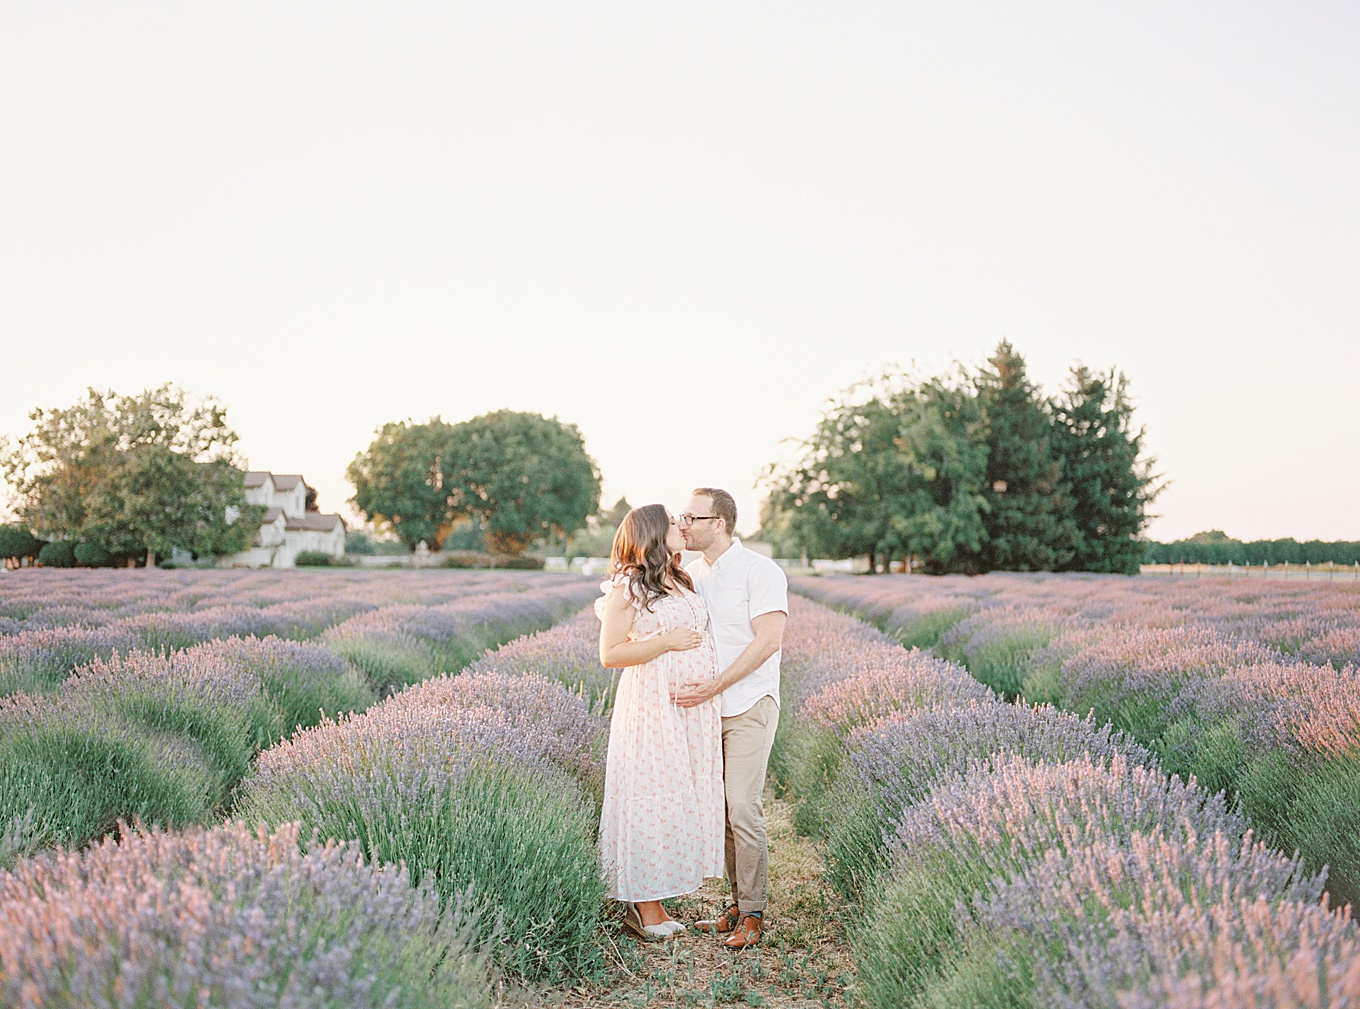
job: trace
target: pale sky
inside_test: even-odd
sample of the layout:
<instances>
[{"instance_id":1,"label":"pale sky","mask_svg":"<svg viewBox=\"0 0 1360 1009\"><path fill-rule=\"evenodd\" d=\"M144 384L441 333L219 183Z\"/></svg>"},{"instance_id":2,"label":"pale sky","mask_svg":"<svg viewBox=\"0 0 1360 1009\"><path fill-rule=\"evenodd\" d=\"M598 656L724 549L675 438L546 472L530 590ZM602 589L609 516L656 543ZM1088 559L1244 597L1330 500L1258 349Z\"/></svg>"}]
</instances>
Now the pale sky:
<instances>
[{"instance_id":1,"label":"pale sky","mask_svg":"<svg viewBox=\"0 0 1360 1009\"><path fill-rule=\"evenodd\" d=\"M1237 536L1360 539L1360 5L1339 2L807 3L18 3L0 2L0 433L22 434L32 407L70 405L90 384L129 393L167 380L223 400L252 467L304 474L330 511L351 494L343 469L384 421L438 415L455 422L499 407L540 412L578 425L605 478L605 498L681 505L694 483L725 485L738 497L743 532L756 528L759 474L811 431L828 396L887 365L978 363L1002 337L1012 340L1050 391L1074 361L1126 371L1159 469L1171 480L1149 534L1165 540L1216 527Z\"/></svg>"}]
</instances>

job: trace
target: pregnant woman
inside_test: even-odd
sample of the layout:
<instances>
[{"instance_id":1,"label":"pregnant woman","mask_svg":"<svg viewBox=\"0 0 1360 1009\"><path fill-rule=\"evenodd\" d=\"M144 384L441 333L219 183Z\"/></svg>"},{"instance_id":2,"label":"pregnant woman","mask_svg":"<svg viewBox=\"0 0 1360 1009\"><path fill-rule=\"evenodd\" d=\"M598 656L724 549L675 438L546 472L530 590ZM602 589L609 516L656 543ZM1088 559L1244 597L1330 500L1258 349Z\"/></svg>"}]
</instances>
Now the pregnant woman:
<instances>
[{"instance_id":1,"label":"pregnant woman","mask_svg":"<svg viewBox=\"0 0 1360 1009\"><path fill-rule=\"evenodd\" d=\"M713 679L718 673L706 606L678 561L684 543L676 521L661 504L636 508L625 517L613 542L609 580L601 586L606 595L595 604L601 620L600 657L606 668L623 668L612 712L599 843L610 897L626 903L625 926L645 940L661 939L684 931L686 926L670 918L660 901L699 890L705 878L720 878L724 870L724 801L719 700L715 699L687 709L674 705L672 691L688 681Z\"/></svg>"}]
</instances>

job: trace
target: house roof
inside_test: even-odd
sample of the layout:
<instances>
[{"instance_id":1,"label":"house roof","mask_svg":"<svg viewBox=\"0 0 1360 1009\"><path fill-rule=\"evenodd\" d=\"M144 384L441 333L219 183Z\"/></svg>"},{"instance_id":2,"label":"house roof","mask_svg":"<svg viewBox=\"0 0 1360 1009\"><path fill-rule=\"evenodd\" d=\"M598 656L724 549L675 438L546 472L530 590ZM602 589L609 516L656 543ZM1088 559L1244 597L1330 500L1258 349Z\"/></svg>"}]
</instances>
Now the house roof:
<instances>
[{"instance_id":1,"label":"house roof","mask_svg":"<svg viewBox=\"0 0 1360 1009\"><path fill-rule=\"evenodd\" d=\"M284 515L283 509L278 507L267 508L261 521L261 525L267 525L276 522L278 518Z\"/></svg>"},{"instance_id":2,"label":"house roof","mask_svg":"<svg viewBox=\"0 0 1360 1009\"><path fill-rule=\"evenodd\" d=\"M286 518L286 530L310 530L326 532L333 531L338 527L344 530L345 526L343 520L338 514L324 514L313 512L308 512L301 516L293 516Z\"/></svg>"},{"instance_id":3,"label":"house roof","mask_svg":"<svg viewBox=\"0 0 1360 1009\"><path fill-rule=\"evenodd\" d=\"M273 482L277 491L289 491L293 489L300 483L305 483L301 474L273 474Z\"/></svg>"},{"instance_id":4,"label":"house roof","mask_svg":"<svg viewBox=\"0 0 1360 1009\"><path fill-rule=\"evenodd\" d=\"M245 487L250 489L263 486L266 481L272 477L270 471L247 471L245 475L244 482Z\"/></svg>"}]
</instances>

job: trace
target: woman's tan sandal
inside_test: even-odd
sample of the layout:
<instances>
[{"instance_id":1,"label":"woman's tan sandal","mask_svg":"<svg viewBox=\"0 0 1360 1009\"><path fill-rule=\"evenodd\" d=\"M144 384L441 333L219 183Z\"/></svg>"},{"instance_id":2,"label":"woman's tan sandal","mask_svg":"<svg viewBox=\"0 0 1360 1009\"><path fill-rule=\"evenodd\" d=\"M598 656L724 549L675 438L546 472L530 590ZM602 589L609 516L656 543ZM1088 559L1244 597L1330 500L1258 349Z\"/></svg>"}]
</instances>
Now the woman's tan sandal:
<instances>
[{"instance_id":1,"label":"woman's tan sandal","mask_svg":"<svg viewBox=\"0 0 1360 1009\"><path fill-rule=\"evenodd\" d=\"M628 901L625 905L624 926L645 942L659 941L669 937L674 934L670 926L666 923L648 926L643 924L640 915L634 903Z\"/></svg>"}]
</instances>

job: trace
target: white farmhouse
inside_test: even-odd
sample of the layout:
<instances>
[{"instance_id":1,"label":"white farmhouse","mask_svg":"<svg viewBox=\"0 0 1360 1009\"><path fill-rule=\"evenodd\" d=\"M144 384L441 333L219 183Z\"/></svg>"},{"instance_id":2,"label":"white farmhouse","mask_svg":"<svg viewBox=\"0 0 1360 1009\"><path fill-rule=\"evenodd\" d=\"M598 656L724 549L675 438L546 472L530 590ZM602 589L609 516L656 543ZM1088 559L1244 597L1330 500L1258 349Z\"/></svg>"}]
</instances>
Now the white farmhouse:
<instances>
[{"instance_id":1,"label":"white farmhouse","mask_svg":"<svg viewBox=\"0 0 1360 1009\"><path fill-rule=\"evenodd\" d=\"M292 568L299 553L303 551L319 551L336 558L344 555L347 527L339 514L324 514L307 510L308 486L300 474L274 474L268 471L248 471L245 475L245 496L248 503L265 507L266 511L252 546L240 553L222 558L222 566Z\"/></svg>"}]
</instances>

